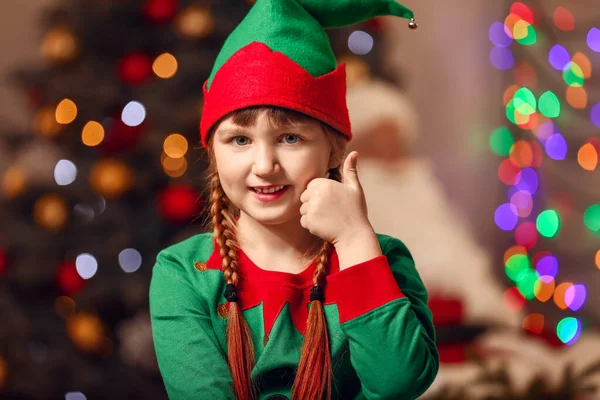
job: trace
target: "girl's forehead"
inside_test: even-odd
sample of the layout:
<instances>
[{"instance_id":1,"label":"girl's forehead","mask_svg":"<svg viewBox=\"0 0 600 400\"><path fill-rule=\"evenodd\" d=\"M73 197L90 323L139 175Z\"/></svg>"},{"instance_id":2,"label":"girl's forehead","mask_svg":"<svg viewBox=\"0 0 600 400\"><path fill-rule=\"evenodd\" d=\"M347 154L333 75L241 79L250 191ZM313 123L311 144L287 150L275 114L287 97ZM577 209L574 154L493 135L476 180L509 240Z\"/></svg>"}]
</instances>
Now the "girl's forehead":
<instances>
[{"instance_id":1,"label":"girl's forehead","mask_svg":"<svg viewBox=\"0 0 600 400\"><path fill-rule=\"evenodd\" d=\"M251 125L239 125L233 122L234 121L230 118L220 124L217 130L217 134L221 135L230 134L248 133L265 134L276 134L286 130L292 129L295 131L301 131L307 133L318 132L320 125L315 122L311 121L285 122L269 121L263 118L259 118Z\"/></svg>"}]
</instances>

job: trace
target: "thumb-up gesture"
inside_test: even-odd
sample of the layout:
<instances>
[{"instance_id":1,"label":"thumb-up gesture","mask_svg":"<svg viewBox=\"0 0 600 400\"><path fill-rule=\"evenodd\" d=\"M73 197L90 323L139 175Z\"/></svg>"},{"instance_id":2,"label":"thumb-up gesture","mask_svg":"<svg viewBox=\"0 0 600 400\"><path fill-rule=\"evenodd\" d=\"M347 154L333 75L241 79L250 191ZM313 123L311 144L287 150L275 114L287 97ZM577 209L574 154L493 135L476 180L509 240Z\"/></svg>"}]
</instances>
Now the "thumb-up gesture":
<instances>
[{"instance_id":1,"label":"thumb-up gesture","mask_svg":"<svg viewBox=\"0 0 600 400\"><path fill-rule=\"evenodd\" d=\"M346 238L351 238L365 229L372 229L368 218L366 202L363 190L359 180L357 170L358 152L352 151L344 161L341 183L330 179L322 178L316 178L310 181L300 198L302 204L300 211L301 217L300 222L302 226L313 234L335 245Z\"/></svg>"}]
</instances>

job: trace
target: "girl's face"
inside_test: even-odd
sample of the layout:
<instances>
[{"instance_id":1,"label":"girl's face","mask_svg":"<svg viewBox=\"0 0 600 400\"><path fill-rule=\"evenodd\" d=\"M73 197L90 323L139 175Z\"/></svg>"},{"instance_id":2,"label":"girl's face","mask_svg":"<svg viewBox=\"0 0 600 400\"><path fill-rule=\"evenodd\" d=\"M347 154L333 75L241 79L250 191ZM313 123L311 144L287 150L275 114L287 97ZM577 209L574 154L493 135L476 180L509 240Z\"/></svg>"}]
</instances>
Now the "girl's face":
<instances>
[{"instance_id":1,"label":"girl's face","mask_svg":"<svg viewBox=\"0 0 600 400\"><path fill-rule=\"evenodd\" d=\"M328 169L335 167L335 161L330 158L331 147L326 135L318 122L310 120L291 126L272 127L263 110L258 117L254 126L244 127L234 124L231 117L222 121L214 133L213 148L218 173L222 188L230 201L244 213L260 223L267 225L281 224L300 217L299 210L301 205L300 197L310 181L316 178L325 178ZM284 193L275 200L263 201L257 198L254 187L287 185Z\"/></svg>"}]
</instances>

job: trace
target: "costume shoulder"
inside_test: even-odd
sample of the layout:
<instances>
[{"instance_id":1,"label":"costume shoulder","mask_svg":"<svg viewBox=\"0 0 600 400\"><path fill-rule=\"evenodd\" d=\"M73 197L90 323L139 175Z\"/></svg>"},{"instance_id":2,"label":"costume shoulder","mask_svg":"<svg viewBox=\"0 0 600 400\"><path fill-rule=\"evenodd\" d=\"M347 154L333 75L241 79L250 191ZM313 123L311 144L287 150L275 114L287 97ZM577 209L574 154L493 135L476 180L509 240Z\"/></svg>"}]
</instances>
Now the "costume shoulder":
<instances>
[{"instance_id":1,"label":"costume shoulder","mask_svg":"<svg viewBox=\"0 0 600 400\"><path fill-rule=\"evenodd\" d=\"M213 236L212 232L198 234L174 244L162 250L159 255L168 255L168 256L186 264L198 262L206 262L213 252L214 246Z\"/></svg>"},{"instance_id":2,"label":"costume shoulder","mask_svg":"<svg viewBox=\"0 0 600 400\"><path fill-rule=\"evenodd\" d=\"M156 297L182 291L186 292L209 307L213 298L212 294L218 292L223 284L223 277L222 272L207 267L207 263L214 251L214 242L212 233L205 233L196 235L170 246L159 252L152 272L151 293Z\"/></svg>"}]
</instances>

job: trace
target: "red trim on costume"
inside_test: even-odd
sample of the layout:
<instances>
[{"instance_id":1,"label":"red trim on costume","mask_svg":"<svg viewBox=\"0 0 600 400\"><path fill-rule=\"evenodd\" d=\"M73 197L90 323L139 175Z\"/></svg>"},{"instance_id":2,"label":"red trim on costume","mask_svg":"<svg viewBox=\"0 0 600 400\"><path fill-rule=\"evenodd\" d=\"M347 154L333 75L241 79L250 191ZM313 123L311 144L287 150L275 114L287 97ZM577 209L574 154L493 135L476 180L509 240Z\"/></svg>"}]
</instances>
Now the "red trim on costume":
<instances>
[{"instance_id":1,"label":"red trim on costume","mask_svg":"<svg viewBox=\"0 0 600 400\"><path fill-rule=\"evenodd\" d=\"M266 270L257 266L244 252L239 250L239 279L237 287L240 307L243 311L263 304L264 331L269 335L276 320L287 302L295 326L301 334L305 333L310 299L310 290L313 285L312 279L316 264L312 264L299 274ZM361 315L393 300L404 296L398 286L385 256L380 256L341 271L339 271L339 261L336 251L332 249L324 301L324 305L337 304L341 323ZM214 251L206 263L208 269L221 270L221 259L219 249L215 239L213 237Z\"/></svg>"},{"instance_id":2,"label":"red trim on costume","mask_svg":"<svg viewBox=\"0 0 600 400\"><path fill-rule=\"evenodd\" d=\"M329 292L335 297L339 312L340 324L348 321L396 299L404 297L395 279L385 255L381 255L370 260L348 268L327 277L328 285L325 292Z\"/></svg>"},{"instance_id":3,"label":"red trim on costume","mask_svg":"<svg viewBox=\"0 0 600 400\"><path fill-rule=\"evenodd\" d=\"M341 65L332 72L316 78L284 54L276 51L271 51L265 43L253 42L235 53L216 73L209 90L207 90L208 79L204 84L204 107L200 127L202 143L204 147L208 146L206 136L211 127L222 117L233 111L255 105L273 105L298 111L311 116L329 125L347 136L350 140L352 136L348 111L346 104L346 78L345 65Z\"/></svg>"}]
</instances>

